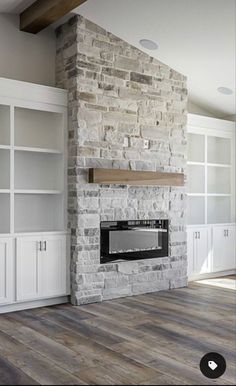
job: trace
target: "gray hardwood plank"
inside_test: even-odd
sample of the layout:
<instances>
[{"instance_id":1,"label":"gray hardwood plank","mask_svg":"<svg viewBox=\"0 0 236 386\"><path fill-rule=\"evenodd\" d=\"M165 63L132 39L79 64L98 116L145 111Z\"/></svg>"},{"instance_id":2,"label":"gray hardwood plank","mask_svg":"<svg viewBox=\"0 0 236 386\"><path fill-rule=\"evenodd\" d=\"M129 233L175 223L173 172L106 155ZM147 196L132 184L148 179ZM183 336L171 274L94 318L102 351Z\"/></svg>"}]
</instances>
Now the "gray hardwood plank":
<instances>
[{"instance_id":1,"label":"gray hardwood plank","mask_svg":"<svg viewBox=\"0 0 236 386\"><path fill-rule=\"evenodd\" d=\"M188 288L166 291L129 298L125 298L79 307L63 305L19 312L0 316L0 384L10 385L39 384L43 385L114 384L140 385L203 384L228 385L236 383L236 354L235 291L192 282ZM225 356L227 363L227 372L219 380L209 380L202 375L199 369L199 360L208 351L217 351Z\"/></svg>"}]
</instances>

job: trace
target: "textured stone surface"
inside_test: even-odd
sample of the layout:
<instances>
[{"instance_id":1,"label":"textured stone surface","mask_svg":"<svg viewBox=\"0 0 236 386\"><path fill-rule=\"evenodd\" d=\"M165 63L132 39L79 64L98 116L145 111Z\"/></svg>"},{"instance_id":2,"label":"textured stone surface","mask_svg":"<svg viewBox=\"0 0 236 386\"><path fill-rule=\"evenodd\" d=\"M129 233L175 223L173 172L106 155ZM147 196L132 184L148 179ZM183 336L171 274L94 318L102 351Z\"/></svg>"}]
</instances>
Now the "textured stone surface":
<instances>
[{"instance_id":1,"label":"textured stone surface","mask_svg":"<svg viewBox=\"0 0 236 386\"><path fill-rule=\"evenodd\" d=\"M186 172L186 143L187 99L186 78L182 75L80 16L76 16L57 29L57 85L69 90L68 174L69 198L68 196L69 227L71 231L71 258L72 302L77 305L121 297L180 287L187 284L186 234L185 230L186 210L186 201L185 188L174 188L111 186L89 185L87 168L91 167L178 172ZM168 218L170 222L169 254L166 258L129 262L118 262L100 266L100 221L112 220L145 219Z\"/></svg>"}]
</instances>

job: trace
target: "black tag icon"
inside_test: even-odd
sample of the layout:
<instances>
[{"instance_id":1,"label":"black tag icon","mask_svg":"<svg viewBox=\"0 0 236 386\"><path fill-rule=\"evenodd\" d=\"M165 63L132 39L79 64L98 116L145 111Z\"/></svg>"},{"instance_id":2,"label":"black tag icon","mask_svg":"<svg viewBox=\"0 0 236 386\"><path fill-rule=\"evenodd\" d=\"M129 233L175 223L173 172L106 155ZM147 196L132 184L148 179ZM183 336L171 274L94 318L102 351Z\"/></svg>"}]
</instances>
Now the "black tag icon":
<instances>
[{"instance_id":1,"label":"black tag icon","mask_svg":"<svg viewBox=\"0 0 236 386\"><path fill-rule=\"evenodd\" d=\"M217 353L213 352L212 352L203 356L200 363L200 369L203 375L207 377L207 378L214 379L221 377L224 373L226 369L226 362L223 356Z\"/></svg>"}]
</instances>

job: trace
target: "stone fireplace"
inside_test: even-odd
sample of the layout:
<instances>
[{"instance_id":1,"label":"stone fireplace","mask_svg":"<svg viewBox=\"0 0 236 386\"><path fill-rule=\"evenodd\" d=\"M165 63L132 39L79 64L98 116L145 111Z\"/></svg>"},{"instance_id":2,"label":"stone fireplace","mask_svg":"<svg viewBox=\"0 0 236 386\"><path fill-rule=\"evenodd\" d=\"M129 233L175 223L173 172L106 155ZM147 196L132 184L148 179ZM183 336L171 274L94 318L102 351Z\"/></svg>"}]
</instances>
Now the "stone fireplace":
<instances>
[{"instance_id":1,"label":"stone fireplace","mask_svg":"<svg viewBox=\"0 0 236 386\"><path fill-rule=\"evenodd\" d=\"M80 16L76 16L57 29L57 85L69 90L69 146L68 155L69 227L71 231L71 259L72 303L77 305L168 289L187 286L186 231L186 196L184 187L168 187L88 184L88 169L95 167L147 171L174 172L186 172L186 145L187 97L186 80L184 76ZM100 225L102 221L150 220L148 219L169 219L169 255L164 257L133 261L120 261L100 265Z\"/></svg>"}]
</instances>

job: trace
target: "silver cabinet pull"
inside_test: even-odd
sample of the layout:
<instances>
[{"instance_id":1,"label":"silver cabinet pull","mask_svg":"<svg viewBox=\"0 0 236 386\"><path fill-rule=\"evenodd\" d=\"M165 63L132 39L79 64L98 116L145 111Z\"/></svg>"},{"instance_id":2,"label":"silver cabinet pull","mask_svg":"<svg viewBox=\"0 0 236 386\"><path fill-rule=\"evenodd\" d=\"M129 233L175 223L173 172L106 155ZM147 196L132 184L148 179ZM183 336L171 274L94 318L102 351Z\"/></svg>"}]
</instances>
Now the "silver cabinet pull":
<instances>
[{"instance_id":1,"label":"silver cabinet pull","mask_svg":"<svg viewBox=\"0 0 236 386\"><path fill-rule=\"evenodd\" d=\"M39 251L42 251L42 241L38 242L37 241L37 246Z\"/></svg>"},{"instance_id":2,"label":"silver cabinet pull","mask_svg":"<svg viewBox=\"0 0 236 386\"><path fill-rule=\"evenodd\" d=\"M229 231L228 230L224 230L224 237L228 237L229 233Z\"/></svg>"},{"instance_id":3,"label":"silver cabinet pull","mask_svg":"<svg viewBox=\"0 0 236 386\"><path fill-rule=\"evenodd\" d=\"M47 241L44 241L44 251L47 251Z\"/></svg>"},{"instance_id":4,"label":"silver cabinet pull","mask_svg":"<svg viewBox=\"0 0 236 386\"><path fill-rule=\"evenodd\" d=\"M198 239L202 238L201 237L201 233L199 231L198 233Z\"/></svg>"},{"instance_id":5,"label":"silver cabinet pull","mask_svg":"<svg viewBox=\"0 0 236 386\"><path fill-rule=\"evenodd\" d=\"M195 232L195 239L198 239L198 232Z\"/></svg>"}]
</instances>

